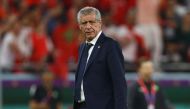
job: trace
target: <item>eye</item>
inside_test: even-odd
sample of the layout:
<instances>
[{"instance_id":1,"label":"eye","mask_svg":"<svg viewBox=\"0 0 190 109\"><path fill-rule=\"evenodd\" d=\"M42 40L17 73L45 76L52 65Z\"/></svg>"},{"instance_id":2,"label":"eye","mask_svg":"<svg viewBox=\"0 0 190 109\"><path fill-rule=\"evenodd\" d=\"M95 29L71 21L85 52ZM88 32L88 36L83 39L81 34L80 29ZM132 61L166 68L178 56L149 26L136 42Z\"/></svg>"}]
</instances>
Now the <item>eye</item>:
<instances>
[{"instance_id":1,"label":"eye","mask_svg":"<svg viewBox=\"0 0 190 109\"><path fill-rule=\"evenodd\" d=\"M91 25L93 25L97 22L94 20L89 20L91 21L87 21L81 22L81 25L85 26L86 25L89 23Z\"/></svg>"},{"instance_id":2,"label":"eye","mask_svg":"<svg viewBox=\"0 0 190 109\"><path fill-rule=\"evenodd\" d=\"M87 22L83 22L80 24L85 25L87 24Z\"/></svg>"},{"instance_id":3,"label":"eye","mask_svg":"<svg viewBox=\"0 0 190 109\"><path fill-rule=\"evenodd\" d=\"M89 21L90 24L92 24L96 23L96 21Z\"/></svg>"}]
</instances>

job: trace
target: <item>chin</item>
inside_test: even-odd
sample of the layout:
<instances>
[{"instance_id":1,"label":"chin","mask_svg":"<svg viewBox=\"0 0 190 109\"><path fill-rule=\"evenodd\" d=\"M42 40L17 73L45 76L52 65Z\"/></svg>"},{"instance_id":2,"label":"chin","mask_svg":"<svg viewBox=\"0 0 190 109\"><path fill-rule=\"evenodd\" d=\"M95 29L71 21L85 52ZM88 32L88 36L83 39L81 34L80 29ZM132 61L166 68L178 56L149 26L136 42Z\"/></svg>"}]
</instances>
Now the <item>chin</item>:
<instances>
[{"instance_id":1,"label":"chin","mask_svg":"<svg viewBox=\"0 0 190 109\"><path fill-rule=\"evenodd\" d=\"M94 36L88 36L86 37L88 41L89 39L90 41L96 37Z\"/></svg>"}]
</instances>

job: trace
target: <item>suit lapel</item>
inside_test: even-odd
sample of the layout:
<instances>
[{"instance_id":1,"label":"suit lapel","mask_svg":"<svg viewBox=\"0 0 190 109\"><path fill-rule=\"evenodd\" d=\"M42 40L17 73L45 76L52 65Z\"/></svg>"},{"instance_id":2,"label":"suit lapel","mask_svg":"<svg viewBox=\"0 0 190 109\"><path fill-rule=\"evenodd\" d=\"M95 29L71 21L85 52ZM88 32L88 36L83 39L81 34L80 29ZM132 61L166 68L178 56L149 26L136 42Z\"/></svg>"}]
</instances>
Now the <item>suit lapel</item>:
<instances>
[{"instance_id":1,"label":"suit lapel","mask_svg":"<svg viewBox=\"0 0 190 109\"><path fill-rule=\"evenodd\" d=\"M85 46L85 44L82 44L79 50L79 55L78 66L76 72L78 72L80 66L82 54ZM78 73L76 73L76 74L76 78L75 78L77 81Z\"/></svg>"},{"instance_id":2,"label":"suit lapel","mask_svg":"<svg viewBox=\"0 0 190 109\"><path fill-rule=\"evenodd\" d=\"M80 63L82 55L85 45L86 44L82 44L80 49L79 52L79 58L78 65Z\"/></svg>"},{"instance_id":3,"label":"suit lapel","mask_svg":"<svg viewBox=\"0 0 190 109\"><path fill-rule=\"evenodd\" d=\"M87 71L89 67L95 59L101 48L102 44L104 40L104 36L105 37L103 33L102 32L96 43L94 47L90 57L87 65L86 68L85 73Z\"/></svg>"}]
</instances>

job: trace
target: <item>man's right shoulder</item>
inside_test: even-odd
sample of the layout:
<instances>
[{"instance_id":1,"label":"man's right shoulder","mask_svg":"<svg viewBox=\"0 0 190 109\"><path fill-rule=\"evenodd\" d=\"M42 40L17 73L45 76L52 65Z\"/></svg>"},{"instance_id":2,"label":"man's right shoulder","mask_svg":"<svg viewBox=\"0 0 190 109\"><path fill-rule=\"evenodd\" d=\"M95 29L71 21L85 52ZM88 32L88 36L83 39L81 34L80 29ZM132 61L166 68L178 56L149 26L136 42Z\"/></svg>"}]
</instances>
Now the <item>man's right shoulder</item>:
<instances>
[{"instance_id":1,"label":"man's right shoulder","mask_svg":"<svg viewBox=\"0 0 190 109\"><path fill-rule=\"evenodd\" d=\"M82 42L79 47L81 47L85 45L85 44L86 43Z\"/></svg>"},{"instance_id":2,"label":"man's right shoulder","mask_svg":"<svg viewBox=\"0 0 190 109\"><path fill-rule=\"evenodd\" d=\"M84 47L85 43L81 43L79 46L79 51Z\"/></svg>"}]
</instances>

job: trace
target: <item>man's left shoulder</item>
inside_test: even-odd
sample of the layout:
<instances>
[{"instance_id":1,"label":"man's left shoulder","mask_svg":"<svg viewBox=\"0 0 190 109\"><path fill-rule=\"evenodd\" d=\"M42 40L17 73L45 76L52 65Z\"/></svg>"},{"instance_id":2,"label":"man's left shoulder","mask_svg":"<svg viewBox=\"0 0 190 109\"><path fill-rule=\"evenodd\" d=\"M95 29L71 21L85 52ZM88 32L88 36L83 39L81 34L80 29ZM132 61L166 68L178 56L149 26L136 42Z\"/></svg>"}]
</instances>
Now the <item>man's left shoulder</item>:
<instances>
[{"instance_id":1,"label":"man's left shoulder","mask_svg":"<svg viewBox=\"0 0 190 109\"><path fill-rule=\"evenodd\" d=\"M119 45L119 43L114 39L110 37L105 35L104 33L103 35L106 43L108 43L110 47L115 45Z\"/></svg>"}]
</instances>

